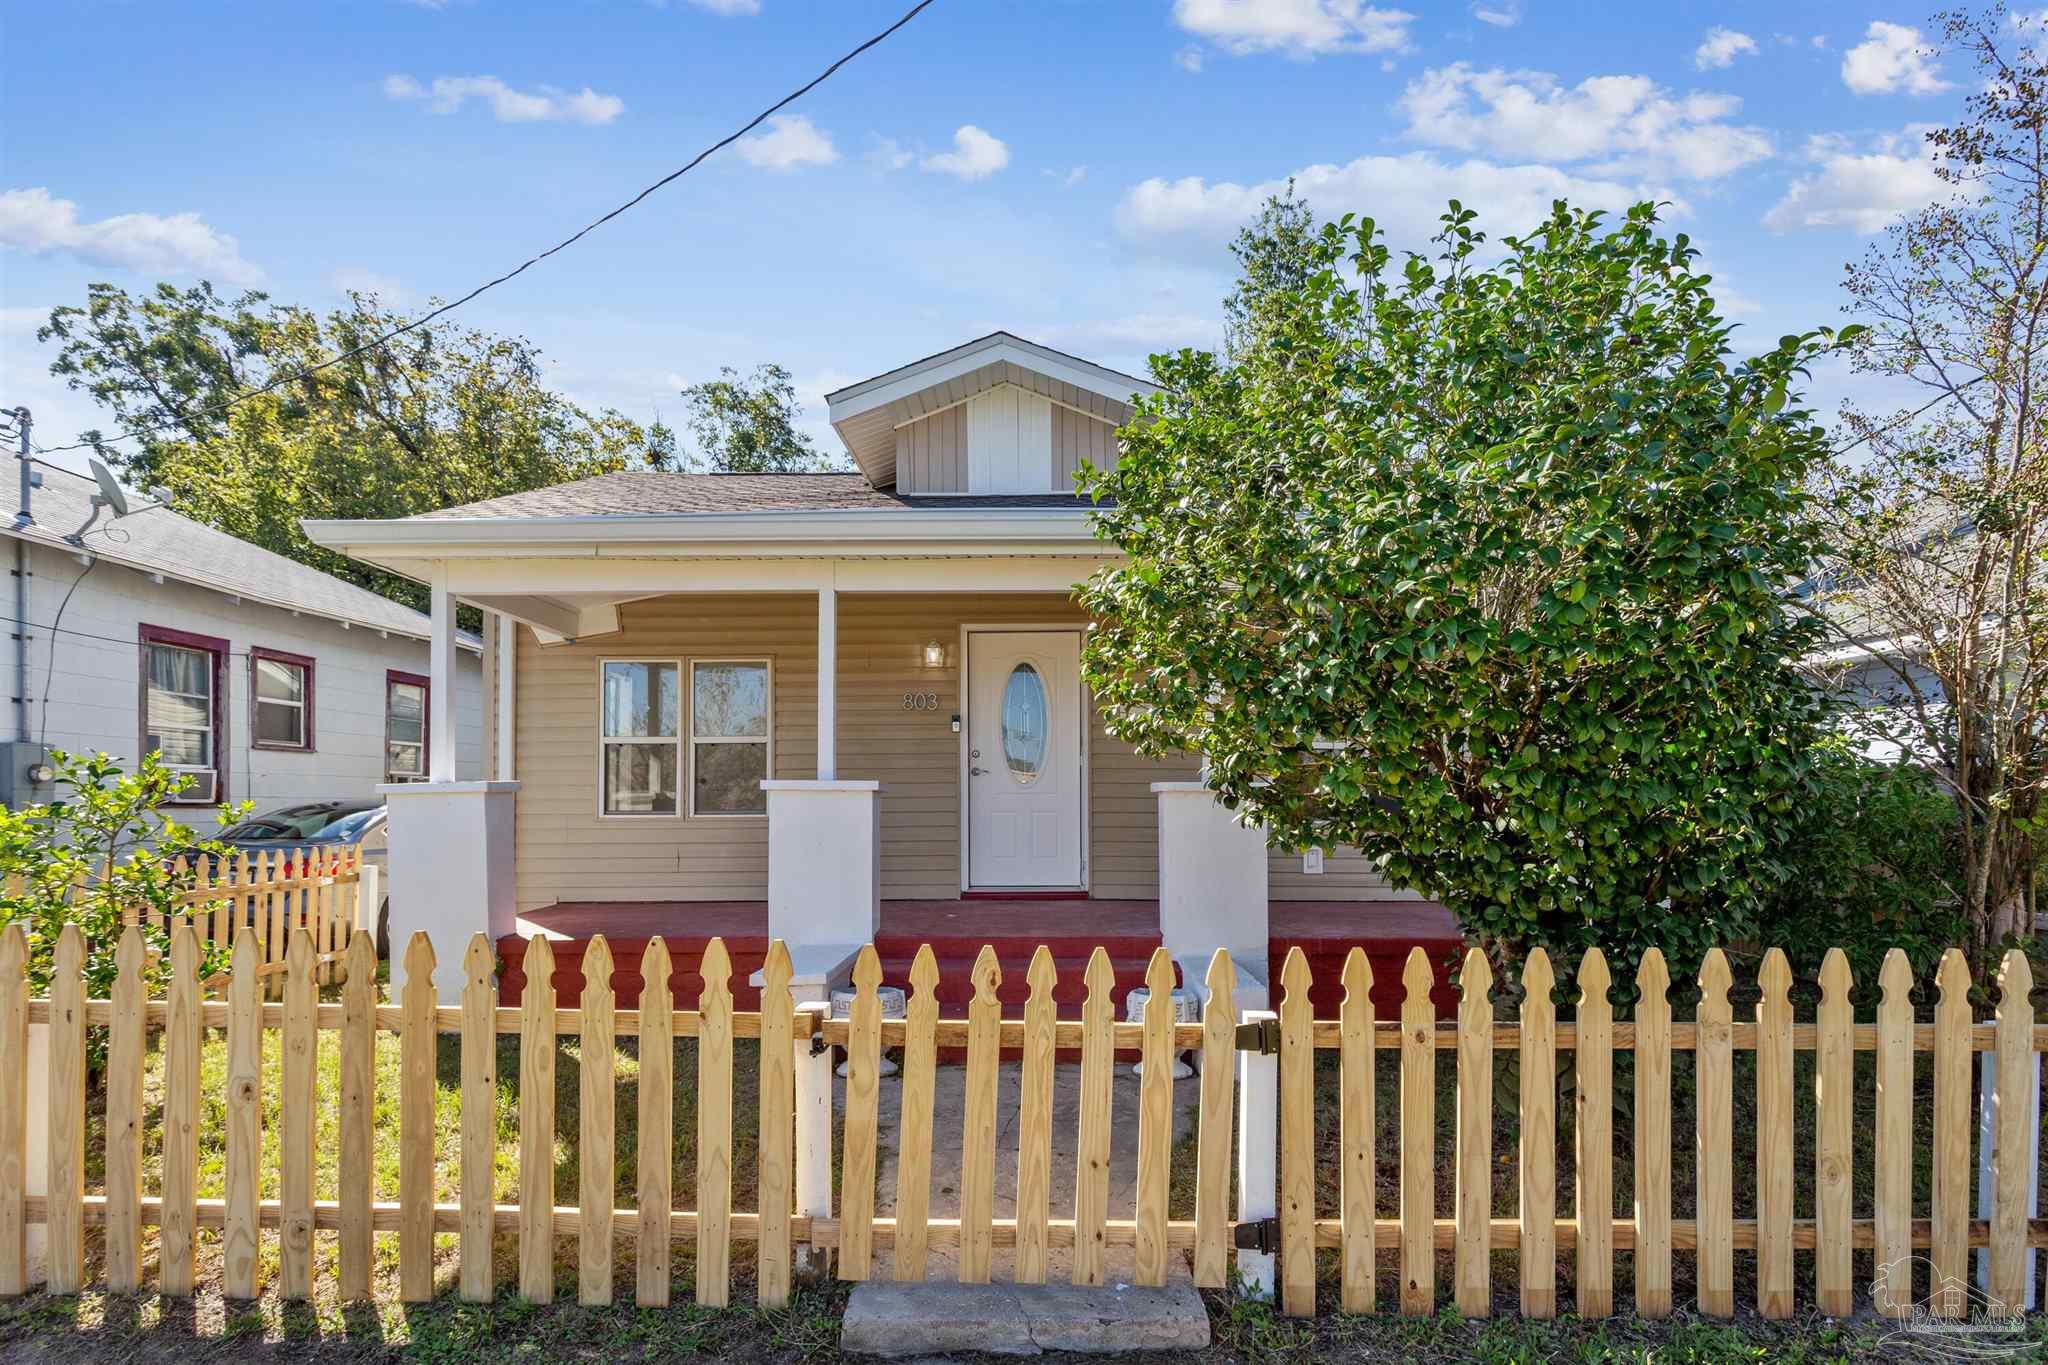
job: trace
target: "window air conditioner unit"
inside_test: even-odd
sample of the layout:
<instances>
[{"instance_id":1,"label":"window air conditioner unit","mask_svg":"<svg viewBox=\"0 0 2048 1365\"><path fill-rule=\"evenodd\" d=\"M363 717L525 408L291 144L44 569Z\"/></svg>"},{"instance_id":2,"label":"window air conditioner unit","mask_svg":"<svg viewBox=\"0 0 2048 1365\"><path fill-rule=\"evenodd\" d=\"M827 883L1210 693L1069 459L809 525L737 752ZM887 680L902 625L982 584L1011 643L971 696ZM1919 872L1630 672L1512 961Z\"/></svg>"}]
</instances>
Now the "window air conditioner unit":
<instances>
[{"instance_id":1,"label":"window air conditioner unit","mask_svg":"<svg viewBox=\"0 0 2048 1365\"><path fill-rule=\"evenodd\" d=\"M218 781L217 770L210 768L182 768L174 770L191 779L191 783L177 799L183 802L203 804L212 804L217 801Z\"/></svg>"}]
</instances>

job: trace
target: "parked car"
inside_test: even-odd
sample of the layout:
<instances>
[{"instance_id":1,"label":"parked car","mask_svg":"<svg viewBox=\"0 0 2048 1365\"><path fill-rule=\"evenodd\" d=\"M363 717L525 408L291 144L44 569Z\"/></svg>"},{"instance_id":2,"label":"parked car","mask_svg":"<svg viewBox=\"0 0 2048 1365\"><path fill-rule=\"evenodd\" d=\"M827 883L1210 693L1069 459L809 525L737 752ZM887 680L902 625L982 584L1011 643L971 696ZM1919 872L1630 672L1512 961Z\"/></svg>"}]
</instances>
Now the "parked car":
<instances>
[{"instance_id":1,"label":"parked car","mask_svg":"<svg viewBox=\"0 0 2048 1365\"><path fill-rule=\"evenodd\" d=\"M219 839L242 853L307 853L359 844L364 861L380 870L380 892L376 926L376 944L380 956L388 952L388 881L381 876L387 866L386 807L381 801L365 800L300 803L257 815L222 830Z\"/></svg>"}]
</instances>

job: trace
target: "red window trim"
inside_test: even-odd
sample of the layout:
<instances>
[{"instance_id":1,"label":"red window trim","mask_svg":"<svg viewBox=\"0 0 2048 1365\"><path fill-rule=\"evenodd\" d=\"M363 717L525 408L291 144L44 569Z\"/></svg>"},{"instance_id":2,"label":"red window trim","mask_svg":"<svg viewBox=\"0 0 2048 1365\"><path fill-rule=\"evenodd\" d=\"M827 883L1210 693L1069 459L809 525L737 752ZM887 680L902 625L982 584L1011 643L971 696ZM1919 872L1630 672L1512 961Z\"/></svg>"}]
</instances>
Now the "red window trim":
<instances>
[{"instance_id":1,"label":"red window trim","mask_svg":"<svg viewBox=\"0 0 2048 1365\"><path fill-rule=\"evenodd\" d=\"M315 752L314 700L315 696L315 658L263 646L250 647L250 731L251 749L290 752ZM299 667L304 673L302 744L264 742L258 739L257 710L258 706L257 685L258 663L264 659Z\"/></svg>"},{"instance_id":2,"label":"red window trim","mask_svg":"<svg viewBox=\"0 0 2048 1365\"><path fill-rule=\"evenodd\" d=\"M430 676L397 669L386 669L385 724L382 751L385 761L385 779L389 781L392 775L388 769L389 743L390 690L393 683L419 686L422 692L421 740L422 766L421 779L431 776L431 706L432 684Z\"/></svg>"},{"instance_id":3,"label":"red window trim","mask_svg":"<svg viewBox=\"0 0 2048 1365\"><path fill-rule=\"evenodd\" d=\"M166 804L186 806L206 806L228 802L229 777L226 711L226 665L231 646L227 639L143 623L138 626L138 753L148 752L147 679L146 645L161 644L209 652L214 660L212 723L216 778L214 799L210 802L187 797L174 799Z\"/></svg>"}]
</instances>

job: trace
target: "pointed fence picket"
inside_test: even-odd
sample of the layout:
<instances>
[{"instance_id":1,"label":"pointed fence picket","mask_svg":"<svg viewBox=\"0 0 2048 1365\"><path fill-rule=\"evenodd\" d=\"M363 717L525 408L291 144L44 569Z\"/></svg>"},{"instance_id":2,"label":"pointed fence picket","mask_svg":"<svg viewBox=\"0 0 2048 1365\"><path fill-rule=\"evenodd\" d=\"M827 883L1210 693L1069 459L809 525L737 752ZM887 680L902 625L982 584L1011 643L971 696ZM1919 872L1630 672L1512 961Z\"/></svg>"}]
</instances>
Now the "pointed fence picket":
<instances>
[{"instance_id":1,"label":"pointed fence picket","mask_svg":"<svg viewBox=\"0 0 2048 1365\"><path fill-rule=\"evenodd\" d=\"M693 1009L658 938L639 962L642 1008L616 1009L614 963L601 938L587 946L578 1008L556 1008L547 942L532 943L522 1005L498 1006L492 946L479 935L462 957L457 1007L437 1004L434 951L422 935L404 947L408 984L395 1004L377 1002L370 934L354 932L334 967L319 918L289 924L280 999L269 1001L259 940L235 934L221 999L204 998L198 917L174 925L167 998L145 999L140 928L124 931L110 1000L87 1000L77 930L57 942L48 998L30 1000L22 926L0 929L0 1293L26 1287L26 1230L43 1226L52 1289L85 1287L87 1228L104 1228L107 1284L191 1294L201 1230L221 1233L221 1289L236 1299L258 1294L265 1237L278 1237L277 1290L289 1299L316 1293L321 1235L339 1233L338 1286L345 1299L371 1293L377 1236L396 1234L400 1296L491 1299L498 1237L516 1237L519 1293L547 1299L569 1238L582 1302L609 1303L630 1241L637 1303L667 1304L675 1242L690 1246L699 1304L729 1301L735 1245L751 1243L760 1303L786 1302L797 1252L836 1253L840 1276L924 1278L935 1252L953 1256L960 1281L1048 1279L1064 1257L1076 1282L1228 1283L1233 1249L1277 1250L1283 1309L1307 1315L1327 1274L1347 1312L1373 1312L1380 1249L1390 1252L1403 1313L1437 1312L1436 1257L1452 1255L1448 1300L1467 1316L1493 1312L1495 1254L1515 1253L1521 1312L1555 1314L1560 1251L1573 1257L1579 1311L1613 1313L1615 1256L1631 1255L1636 1312L1673 1312L1673 1264L1690 1257L1703 1313L1732 1313L1734 1253L1755 1253L1760 1313L1800 1312L1793 1256L1813 1252L1815 1309L1836 1314L1857 1309L1856 1251L1874 1253L1870 1294L1879 1312L1971 1312L1967 1252L1988 1247L1988 1302L2024 1301L2027 1250L2048 1246L2048 1224L2027 1207L2035 1055L2047 1049L2025 957L2009 953L1998 975L1996 1021L1973 1023L1962 955L1946 955L1931 985L1932 1023L1914 1023L1907 960L1891 955L1871 995L1859 995L1844 955L1828 954L1810 1022L1795 1018L1793 977L1781 953L1764 958L1753 1024L1733 1022L1727 959L1709 954L1691 1020L1675 1020L1663 956L1645 956L1628 1019L1616 1020L1606 963L1594 952L1575 965L1576 1002L1558 1019L1558 974L1540 951L1499 979L1519 983L1519 1019L1503 1023L1496 964L1475 951L1459 967L1457 1019L1440 1021L1432 997L1438 965L1410 956L1398 1023L1376 1018L1364 954L1347 957L1337 1018L1314 1018L1309 964L1297 951L1281 966L1279 1018L1241 1025L1234 1004L1239 969L1220 951L1210 960L1202 1022L1174 1021L1178 969L1162 950L1148 964L1143 1018L1121 1024L1107 955L1091 957L1078 1019L1059 1020L1051 953L1033 954L1021 1018L1004 1020L996 953L976 959L964 1018L942 1018L936 958L918 953L906 1019L881 1019L879 958L863 950L846 1019L796 1009L786 947L770 947L759 1012L732 1009L731 959L718 939L701 956ZM825 1048L849 1053L839 1204L794 1210L798 1065ZM957 1218L931 1216L938 1057L964 1053ZM758 1207L734 1210L734 1057L743 1040L760 1045ZM1274 1143L1282 1196L1272 1223L1229 1217L1234 1130ZM555 1205L555 1059L563 1035L579 1041L575 1205ZM520 1151L515 1203L495 1202L499 1045L519 1039ZM1971 1056L1991 1054L1990 1217L1969 1218ZM1736 1218L1732 1118L1737 1052L1754 1054L1755 1210ZM1496 1078L1510 1060L1519 1068L1516 1215L1496 1218ZM105 1029L105 1194L85 1194L88 1029ZM904 1050L893 1210L877 1208L881 1056ZM434 1131L439 1048L460 1039L458 1172L444 1185ZM1698 1181L1687 1208L1673 1208L1674 1070L1691 1074ZM674 1207L673 1106L678 1088L696 1095L696 1208ZM1572 1080L1578 1200L1562 1217L1555 1196L1559 1057ZM338 1151L314 1144L321 1032L339 1032ZM1276 1113L1238 1114L1238 1052L1278 1053ZM1004 1058L1017 1058L1015 1216L996 1175ZM1051 1188L1058 1087L1077 1084L1073 1203ZM377 1202L373 1185L380 1097L398 1114L396 1202ZM1136 1133L1136 1184L1122 1207L1110 1207L1110 1134L1120 1123ZM1875 1054L1873 1150L1859 1163L1854 1125L1857 1054ZM1192 1207L1173 1206L1176 1106L1194 1105ZM224 1126L223 1198L199 1199L200 1116ZM1925 1112L1935 1152L1927 1218L1914 1219L1912 1133ZM637 1205L615 1208L616 1123L635 1124ZM1375 1195L1377 1137L1398 1136L1399 1208L1382 1218ZM209 1030L225 1030L224 1096L200 1095L200 1058ZM25 1161L27 1123L48 1125L46 1192L33 1195ZM164 1035L161 1110L143 1108L142 1073L152 1031ZM615 1054L638 1048L638 1110L616 1110ZM28 1093L28 1029L49 1028L48 1092ZM1616 1053L1630 1054L1629 1140L1614 1135ZM1456 1070L1448 1150L1438 1139L1438 1072L1444 1053ZM263 1198L266 1101L278 1113L276 1198ZM1378 1114L1372 1098L1379 1066L1395 1066L1399 1113ZM396 1045L396 1096L378 1096L379 1043ZM459 1236L456 1274L437 1282L434 1239ZM1811 1208L1794 1208L1798 1151L1814 1161ZM1118 1054L1143 1059L1135 1095L1112 1084ZM1455 1173L1450 1217L1435 1212L1439 1163ZM1200 1082L1176 1089L1172 1070L1189 1053L1202 1062ZM1627 1161L1634 1208L1615 1210L1616 1162ZM684 1040L694 1040L695 1075L675 1075ZM143 1151L163 1156L154 1189L144 1180ZM1931 1053L1931 1083L1916 1088L1914 1060ZM315 1199L332 1158L336 1198ZM1873 1008L1875 1023L1856 1024L1851 1001ZM1934 1281L1910 1278L1919 1251Z\"/></svg>"}]
</instances>

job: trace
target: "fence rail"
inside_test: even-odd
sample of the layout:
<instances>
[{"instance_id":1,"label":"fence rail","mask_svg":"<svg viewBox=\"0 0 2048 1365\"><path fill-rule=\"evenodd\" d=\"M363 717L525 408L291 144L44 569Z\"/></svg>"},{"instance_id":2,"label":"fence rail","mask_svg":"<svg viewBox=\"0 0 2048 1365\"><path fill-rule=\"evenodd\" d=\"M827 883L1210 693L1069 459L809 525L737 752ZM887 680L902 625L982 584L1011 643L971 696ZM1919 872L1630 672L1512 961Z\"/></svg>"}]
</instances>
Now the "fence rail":
<instances>
[{"instance_id":1,"label":"fence rail","mask_svg":"<svg viewBox=\"0 0 2048 1365\"><path fill-rule=\"evenodd\" d=\"M1297 949L1281 969L1276 1013L1240 1014L1228 955L1211 961L1201 1023L1173 1021L1173 962L1155 953L1142 1021L1120 1024L1107 954L1090 958L1079 1020L1056 1018L1054 959L1041 947L1030 963L1021 1018L1003 1019L997 955L982 951L964 1019L940 1019L933 952L917 954L906 1018L882 1020L879 957L862 950L847 1018L792 998L787 949L771 945L759 1011L735 1012L725 944L706 949L696 1009L615 1009L611 950L600 937L586 949L581 1009L557 1009L548 941L529 943L526 993L517 1009L497 1005L494 953L479 935L462 958L458 1005L437 1003L434 952L423 935L408 944L401 1000L377 1001L371 934L349 939L340 1000L321 1001L317 914L286 927L282 1001L263 1001L265 934L234 932L224 1001L202 998L198 916L176 926L167 999L143 998L140 934L126 934L111 1000L83 998L83 939L65 931L48 999L28 999L21 928L0 932L0 1294L27 1287L26 1229L46 1228L51 1289L83 1288L85 1227L103 1228L108 1286L140 1288L144 1228L156 1228L161 1289L192 1293L198 1232L221 1233L225 1293L255 1294L262 1232L280 1234L279 1289L288 1298L312 1293L314 1233L337 1232L342 1297L369 1295L375 1236L397 1234L401 1298L432 1297L436 1233L458 1235L460 1295L491 1299L496 1239L516 1238L518 1292L541 1302L555 1294L558 1242L574 1240L579 1301L610 1302L617 1247L632 1246L635 1302L667 1304L675 1244L693 1249L698 1303L729 1301L735 1244L753 1247L759 1301L783 1303L797 1270L832 1260L840 1278L925 1278L934 1251L954 1255L961 1282L990 1280L1002 1250L1019 1282L1104 1283L1114 1251L1141 1285L1183 1272L1209 1288L1277 1253L1279 1298L1290 1315L1316 1312L1320 1252L1347 1311L1375 1312L1378 1271L1398 1270L1401 1313L1436 1311L1438 1254L1451 1253L1450 1298L1469 1316L1493 1312L1495 1253L1514 1253L1520 1312L1555 1315L1560 1253L1572 1259L1578 1312L1611 1314L1616 1266L1629 1257L1637 1313L1674 1311L1674 1258L1691 1256L1701 1313L1734 1312L1734 1253L1754 1253L1757 1310L1775 1318L1794 1312L1793 1252L1813 1254L1815 1307L1846 1314L1863 1291L1894 1317L1928 1296L1935 1315L1966 1312L1967 1252L1988 1248L1990 1304L2022 1303L2027 1250L2048 1247L2048 1224L2028 1208L2037 1053L2048 1051L2023 954L2004 959L1995 1021L1973 1024L1961 954L1942 959L1931 1025L1915 1021L1904 955L1887 959L1874 1024L1853 1022L1847 960L1829 954L1812 1020L1796 1023L1786 959L1767 955L1753 1021L1734 1022L1727 960L1709 954L1693 1021L1673 1021L1663 958L1647 955L1630 1019L1614 1020L1607 965L1593 952L1578 966L1569 1020L1557 1020L1556 973L1540 950L1522 966L1519 1019L1497 1021L1492 967L1475 952L1463 964L1456 1024L1438 1025L1428 960L1410 956L1398 1020L1376 1018L1365 955L1350 955L1338 1019L1313 1019L1308 965ZM224 1197L198 1198L199 1052L206 1029L226 1031ZM931 1217L939 1050L965 1049L956 1217ZM734 1208L734 1044L759 1039L757 1208ZM443 1033L460 1037L458 1199L436 1201L436 1048ZM398 1037L398 1199L373 1199L377 1036ZM340 1034L336 1199L316 1200L315 1061L320 1031ZM500 1037L519 1037L518 1199L500 1203L493 1182ZM581 1174L576 1205L555 1203L556 1043L581 1042L574 1134ZM1139 1053L1135 1191L1128 1208L1109 1205L1118 1052ZM1198 1056L1192 1217L1171 1217L1175 1059ZM106 1193L85 1194L86 1029L106 1028ZM1987 1053L1995 1099L1990 1216L1970 1216L1974 1053ZM1497 1063L1518 1065L1515 1216L1494 1214ZM877 1209L882 1051L903 1049L894 1211ZM1017 1058L1015 1216L996 1218L997 1068ZM677 1087L696 1094L695 1209L675 1209L672 1144ZM1055 1090L1078 1086L1072 1202L1052 1189ZM1450 1217L1437 1214L1439 1053L1455 1068ZM1854 1083L1858 1052L1875 1054L1874 1153L1856 1159ZM1558 1208L1559 1057L1569 1070L1576 1199ZM47 1099L48 1181L31 1194L24 1145L31 1106ZM1928 1283L1852 1279L1853 1251L1895 1266L1927 1250ZM633 1124L638 1160L636 1207L618 1207L614 1155L619 1122ZM640 1039L637 1110L621 1114L612 1060L620 1038ZM279 1098L278 1197L262 1199L263 1096ZM646 1000L672 1000L674 966L657 938L638 964ZM832 1203L832 1049L847 1054L837 1207ZM1738 1135L1755 1147L1754 1215L1737 1218L1733 1154ZM1673 1057L1692 1054L1693 1132L1674 1132ZM1736 1052L1753 1053L1754 1134L1735 1132ZM1396 1216L1383 1216L1376 1190L1382 1137L1398 1134ZM144 1051L159 1032L165 1078L161 1116L143 1109ZM1812 1207L1795 1209L1795 1126L1811 1125ZM29 1025L49 1027L47 1096L27 1089ZM161 1124L161 1180L143 1191L144 1124ZM1615 1214L1616 1149L1632 1164L1633 1216ZM1933 1133L1929 1188L1913 1188L1917 1128ZM1674 1161L1693 1163L1693 1208L1674 1209ZM1615 1053L1632 1054L1632 1094L1617 1104ZM1797 1103L1794 1055L1810 1052L1811 1099ZM1336 1157L1335 1201L1317 1202L1325 1151ZM673 1074L681 1038L695 1038L696 1076ZM1335 1076L1335 1142L1317 1095ZM1932 1084L1915 1093L1915 1057L1931 1053ZM279 1062L266 1070L262 1035L275 1032ZM1383 1075L1399 1103L1376 1112Z\"/></svg>"}]
</instances>

